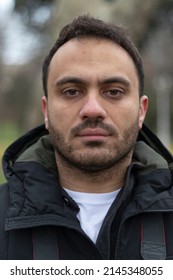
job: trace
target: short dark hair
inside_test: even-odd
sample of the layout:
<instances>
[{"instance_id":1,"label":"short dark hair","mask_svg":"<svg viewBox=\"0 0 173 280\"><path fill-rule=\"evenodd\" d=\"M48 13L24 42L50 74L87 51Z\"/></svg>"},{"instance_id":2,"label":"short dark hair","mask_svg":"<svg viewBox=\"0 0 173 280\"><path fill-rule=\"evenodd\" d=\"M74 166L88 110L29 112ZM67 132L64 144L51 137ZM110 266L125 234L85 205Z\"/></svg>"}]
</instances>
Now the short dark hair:
<instances>
[{"instance_id":1,"label":"short dark hair","mask_svg":"<svg viewBox=\"0 0 173 280\"><path fill-rule=\"evenodd\" d=\"M137 71L139 82L139 91L141 96L144 89L144 74L142 62L141 57L137 49L128 36L125 30L121 27L111 23L107 23L99 19L94 18L88 15L83 15L76 18L69 24L65 26L61 31L57 40L54 45L49 52L43 63L43 71L42 76L43 86L44 92L46 96L48 95L47 90L47 82L49 70L49 66L52 58L58 49L64 44L70 40L74 38L89 37L94 37L111 40L123 48L129 54L133 61L135 65Z\"/></svg>"}]
</instances>

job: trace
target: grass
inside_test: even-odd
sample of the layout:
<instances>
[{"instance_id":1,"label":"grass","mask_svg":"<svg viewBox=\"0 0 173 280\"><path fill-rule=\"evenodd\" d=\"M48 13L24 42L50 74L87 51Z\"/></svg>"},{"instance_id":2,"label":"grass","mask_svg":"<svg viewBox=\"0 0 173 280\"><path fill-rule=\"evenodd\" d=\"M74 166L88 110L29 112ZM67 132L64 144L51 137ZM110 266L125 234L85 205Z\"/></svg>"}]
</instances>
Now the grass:
<instances>
[{"instance_id":1,"label":"grass","mask_svg":"<svg viewBox=\"0 0 173 280\"><path fill-rule=\"evenodd\" d=\"M4 175L3 176L2 165L2 157L6 148L19 136L19 131L16 124L10 123L0 123L0 184L6 181Z\"/></svg>"}]
</instances>

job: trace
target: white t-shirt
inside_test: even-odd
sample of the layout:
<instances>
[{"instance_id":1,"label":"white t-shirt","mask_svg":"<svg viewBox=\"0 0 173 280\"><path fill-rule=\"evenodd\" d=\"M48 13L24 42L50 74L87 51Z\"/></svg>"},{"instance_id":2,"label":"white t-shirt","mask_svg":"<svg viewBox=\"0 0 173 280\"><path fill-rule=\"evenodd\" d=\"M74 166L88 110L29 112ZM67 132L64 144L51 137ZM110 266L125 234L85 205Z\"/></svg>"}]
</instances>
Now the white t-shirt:
<instances>
[{"instance_id":1,"label":"white t-shirt","mask_svg":"<svg viewBox=\"0 0 173 280\"><path fill-rule=\"evenodd\" d=\"M104 219L112 203L116 197L120 189L117 190L113 192L105 193L101 193L97 194L93 193L88 193L72 191L68 189L65 189L66 191L78 205L80 209L80 210L77 215L78 220L79 219L81 226L84 231L90 238L94 243L96 243L97 237Z\"/></svg>"}]
</instances>

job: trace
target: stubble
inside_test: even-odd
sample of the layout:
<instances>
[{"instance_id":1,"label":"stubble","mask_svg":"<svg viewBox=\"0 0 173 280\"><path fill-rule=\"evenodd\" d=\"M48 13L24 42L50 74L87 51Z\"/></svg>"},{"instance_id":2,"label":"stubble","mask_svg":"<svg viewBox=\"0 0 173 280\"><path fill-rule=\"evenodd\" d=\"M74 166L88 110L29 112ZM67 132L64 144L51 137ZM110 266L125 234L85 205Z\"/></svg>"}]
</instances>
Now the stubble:
<instances>
[{"instance_id":1,"label":"stubble","mask_svg":"<svg viewBox=\"0 0 173 280\"><path fill-rule=\"evenodd\" d=\"M138 125L138 119L130 126L120 135L115 128L110 125L106 124L99 120L88 120L73 128L70 132L70 138L67 144L65 137L59 129L53 125L53 124L49 119L49 132L51 141L55 151L56 157L60 162L69 168L74 168L79 170L84 173L90 174L99 173L113 168L119 165L123 166L123 162L126 164L131 161L132 153L135 145L139 130ZM84 148L83 151L78 151L78 148L74 145L72 140L85 128L98 128L98 127L103 129L109 133L112 140L109 146L103 141L91 141L85 142L86 152Z\"/></svg>"}]
</instances>

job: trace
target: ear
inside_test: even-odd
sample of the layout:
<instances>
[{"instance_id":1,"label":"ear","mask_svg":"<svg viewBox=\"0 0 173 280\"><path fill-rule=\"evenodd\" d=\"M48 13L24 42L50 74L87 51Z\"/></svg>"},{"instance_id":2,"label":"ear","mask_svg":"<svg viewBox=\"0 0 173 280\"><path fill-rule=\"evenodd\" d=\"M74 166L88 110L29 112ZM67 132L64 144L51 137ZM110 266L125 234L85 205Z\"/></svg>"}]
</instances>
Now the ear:
<instances>
[{"instance_id":1,"label":"ear","mask_svg":"<svg viewBox=\"0 0 173 280\"><path fill-rule=\"evenodd\" d=\"M49 128L48 123L48 103L47 98L48 97L44 96L42 98L42 111L44 116L44 120L46 129L48 129Z\"/></svg>"},{"instance_id":2,"label":"ear","mask_svg":"<svg viewBox=\"0 0 173 280\"><path fill-rule=\"evenodd\" d=\"M140 102L139 115L139 129L141 129L144 121L145 119L146 114L148 110L148 97L145 95L144 95L140 98Z\"/></svg>"}]
</instances>

